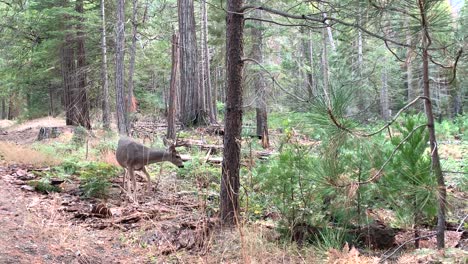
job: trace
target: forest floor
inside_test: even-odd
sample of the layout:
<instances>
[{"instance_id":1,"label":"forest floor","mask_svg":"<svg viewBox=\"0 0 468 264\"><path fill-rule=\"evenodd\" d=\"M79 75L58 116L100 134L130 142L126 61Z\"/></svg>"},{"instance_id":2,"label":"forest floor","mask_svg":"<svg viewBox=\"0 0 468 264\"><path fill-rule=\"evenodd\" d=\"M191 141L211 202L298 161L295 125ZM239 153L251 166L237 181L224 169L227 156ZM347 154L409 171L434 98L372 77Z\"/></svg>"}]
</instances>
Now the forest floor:
<instances>
[{"instance_id":1,"label":"forest floor","mask_svg":"<svg viewBox=\"0 0 468 264\"><path fill-rule=\"evenodd\" d=\"M130 202L120 188L121 177L113 182L109 197L105 200L82 198L78 179L73 177L68 181L61 183L61 193L40 194L32 189L26 182L38 174L51 168L2 160L0 166L0 264L7 263L271 263L317 263L326 262L327 256L319 256L312 250L305 250L292 246L287 246L277 242L278 235L269 221L261 221L232 230L220 227L218 219L206 216L214 202L201 199L193 189L188 187L188 182L175 176L175 171L160 169L160 180L157 186L153 183L151 190L143 191L146 183L141 176L139 182L139 205ZM40 127L49 126L60 127L65 136L72 133L73 128L65 126L64 121L58 118L44 118L17 125L4 121L0 122L0 144L7 141L19 144L19 146L5 143L7 148L21 148L29 145L36 140ZM463 241L462 249L458 251L447 251L443 253L449 261L443 263L461 263L467 259L466 237L462 238L462 232L447 231L447 246L453 249ZM378 263L378 257L361 257L357 251L329 252L328 263ZM440 258L440 251L418 257L413 255L401 258L404 263L427 263ZM467 192L458 192L453 194L457 201L466 206ZM465 158L464 149L456 150L457 146L444 150L451 155L460 155ZM412 237L412 232L399 234L397 244L401 244ZM423 247L435 248L435 237L423 241ZM21 155L36 155L32 152L23 152ZM374 256L385 253L377 251ZM466 208L459 213L466 214Z\"/></svg>"}]
</instances>

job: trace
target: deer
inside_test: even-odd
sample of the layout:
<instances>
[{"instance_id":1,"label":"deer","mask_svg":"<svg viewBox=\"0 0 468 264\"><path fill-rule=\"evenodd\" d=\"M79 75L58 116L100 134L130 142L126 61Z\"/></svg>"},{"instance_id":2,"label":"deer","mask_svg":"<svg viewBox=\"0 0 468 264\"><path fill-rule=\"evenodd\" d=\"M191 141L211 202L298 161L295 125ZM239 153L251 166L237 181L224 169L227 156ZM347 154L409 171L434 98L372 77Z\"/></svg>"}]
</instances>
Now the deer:
<instances>
[{"instance_id":1,"label":"deer","mask_svg":"<svg viewBox=\"0 0 468 264\"><path fill-rule=\"evenodd\" d=\"M184 167L183 161L176 149L177 144L171 144L167 150L152 149L127 137L121 137L118 142L118 146L116 152L116 159L119 164L125 171L123 178L123 189L125 190L126 184L130 195L132 192L127 183L127 174L132 182L134 195L133 198L136 202L136 181L134 171L141 171L147 176L147 190L151 183L151 178L145 167L147 165L160 162L170 162L180 168Z\"/></svg>"}]
</instances>

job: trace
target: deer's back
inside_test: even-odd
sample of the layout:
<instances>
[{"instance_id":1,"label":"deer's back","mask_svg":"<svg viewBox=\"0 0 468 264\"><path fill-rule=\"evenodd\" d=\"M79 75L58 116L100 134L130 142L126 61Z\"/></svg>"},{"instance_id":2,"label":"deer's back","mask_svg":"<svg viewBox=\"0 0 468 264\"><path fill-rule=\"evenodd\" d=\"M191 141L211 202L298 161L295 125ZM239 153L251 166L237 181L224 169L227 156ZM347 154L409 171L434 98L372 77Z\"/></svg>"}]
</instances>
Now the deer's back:
<instances>
[{"instance_id":1,"label":"deer's back","mask_svg":"<svg viewBox=\"0 0 468 264\"><path fill-rule=\"evenodd\" d=\"M141 169L145 165L144 161L148 156L150 149L143 145L128 138L120 138L118 144L116 153L116 157L118 162L122 167L127 168L132 167L137 170Z\"/></svg>"}]
</instances>

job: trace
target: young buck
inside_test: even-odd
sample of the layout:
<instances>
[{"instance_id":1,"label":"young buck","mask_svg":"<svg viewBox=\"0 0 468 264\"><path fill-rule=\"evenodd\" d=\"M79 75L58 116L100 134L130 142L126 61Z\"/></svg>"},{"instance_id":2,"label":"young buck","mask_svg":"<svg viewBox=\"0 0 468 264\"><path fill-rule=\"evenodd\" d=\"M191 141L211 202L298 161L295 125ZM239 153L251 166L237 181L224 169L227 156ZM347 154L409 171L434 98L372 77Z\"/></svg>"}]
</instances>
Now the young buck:
<instances>
[{"instance_id":1,"label":"young buck","mask_svg":"<svg viewBox=\"0 0 468 264\"><path fill-rule=\"evenodd\" d=\"M134 171L141 171L146 175L148 183L147 187L150 186L151 182L150 176L145 167L146 165L154 163L168 161L180 168L184 167L182 159L175 148L175 144L171 145L168 150L158 150L149 148L140 143L136 142L131 139L126 137L119 138L116 154L116 158L119 164L126 170L123 179L123 189L127 185L129 193L132 193L127 183L127 174L129 177L133 186L133 192L136 192L136 181L135 178ZM135 193L133 198L136 200L136 193Z\"/></svg>"}]
</instances>

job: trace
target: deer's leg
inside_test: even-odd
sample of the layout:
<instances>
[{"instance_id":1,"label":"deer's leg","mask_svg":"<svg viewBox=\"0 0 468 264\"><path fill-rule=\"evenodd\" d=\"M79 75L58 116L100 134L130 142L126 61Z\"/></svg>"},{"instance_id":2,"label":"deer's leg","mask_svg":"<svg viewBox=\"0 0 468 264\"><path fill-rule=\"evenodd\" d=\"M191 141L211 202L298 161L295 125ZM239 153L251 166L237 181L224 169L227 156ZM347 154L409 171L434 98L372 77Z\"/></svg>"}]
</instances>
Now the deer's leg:
<instances>
[{"instance_id":1,"label":"deer's leg","mask_svg":"<svg viewBox=\"0 0 468 264\"><path fill-rule=\"evenodd\" d=\"M148 189L151 185L151 179L149 173L147 171L145 166L143 166L142 171L146 176L147 178L147 183L146 188L148 191Z\"/></svg>"},{"instance_id":2,"label":"deer's leg","mask_svg":"<svg viewBox=\"0 0 468 264\"><path fill-rule=\"evenodd\" d=\"M128 171L125 167L124 170L124 172L122 186L123 189L126 190L126 186L127 186L126 182L126 178Z\"/></svg>"},{"instance_id":3,"label":"deer's leg","mask_svg":"<svg viewBox=\"0 0 468 264\"><path fill-rule=\"evenodd\" d=\"M132 167L130 167L129 170L130 179L131 179L133 187L131 193L133 194L134 202L137 202L137 194L136 181L134 172L134 168Z\"/></svg>"}]
</instances>

